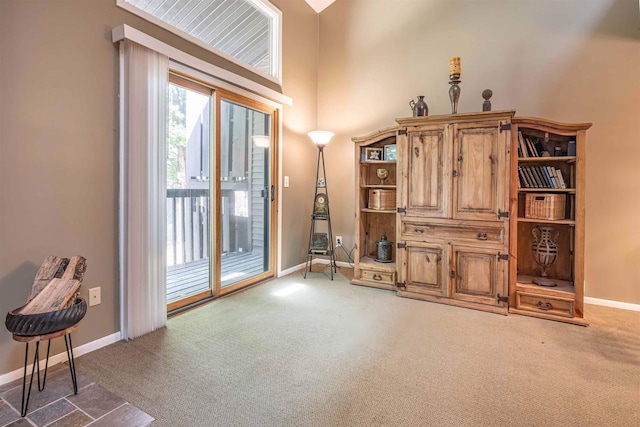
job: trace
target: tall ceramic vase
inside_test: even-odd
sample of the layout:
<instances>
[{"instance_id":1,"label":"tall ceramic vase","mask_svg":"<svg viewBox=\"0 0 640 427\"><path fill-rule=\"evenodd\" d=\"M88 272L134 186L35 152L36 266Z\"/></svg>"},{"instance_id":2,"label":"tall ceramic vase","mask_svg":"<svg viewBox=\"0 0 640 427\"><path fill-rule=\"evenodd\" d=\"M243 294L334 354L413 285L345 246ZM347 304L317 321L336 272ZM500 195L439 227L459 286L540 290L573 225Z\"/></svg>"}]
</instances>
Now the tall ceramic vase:
<instances>
[{"instance_id":1,"label":"tall ceramic vase","mask_svg":"<svg viewBox=\"0 0 640 427\"><path fill-rule=\"evenodd\" d=\"M532 252L534 260L541 268L541 277L533 279L533 282L541 286L557 286L556 282L548 277L547 269L556 262L558 254L557 238L560 232L551 226L537 226L532 231L533 236L532 247Z\"/></svg>"}]
</instances>

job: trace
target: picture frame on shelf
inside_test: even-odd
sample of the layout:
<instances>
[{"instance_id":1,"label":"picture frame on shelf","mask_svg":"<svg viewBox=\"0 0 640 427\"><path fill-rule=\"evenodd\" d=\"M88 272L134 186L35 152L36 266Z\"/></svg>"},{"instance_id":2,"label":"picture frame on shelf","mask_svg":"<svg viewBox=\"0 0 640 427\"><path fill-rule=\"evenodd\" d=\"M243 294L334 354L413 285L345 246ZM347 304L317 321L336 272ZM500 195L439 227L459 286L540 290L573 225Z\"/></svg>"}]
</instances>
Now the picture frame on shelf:
<instances>
[{"instance_id":1,"label":"picture frame on shelf","mask_svg":"<svg viewBox=\"0 0 640 427\"><path fill-rule=\"evenodd\" d=\"M382 148L369 147L365 147L365 161L382 161L383 159L384 153Z\"/></svg>"},{"instance_id":2,"label":"picture frame on shelf","mask_svg":"<svg viewBox=\"0 0 640 427\"><path fill-rule=\"evenodd\" d=\"M397 145L395 144L384 145L384 160L387 161L397 161Z\"/></svg>"}]
</instances>

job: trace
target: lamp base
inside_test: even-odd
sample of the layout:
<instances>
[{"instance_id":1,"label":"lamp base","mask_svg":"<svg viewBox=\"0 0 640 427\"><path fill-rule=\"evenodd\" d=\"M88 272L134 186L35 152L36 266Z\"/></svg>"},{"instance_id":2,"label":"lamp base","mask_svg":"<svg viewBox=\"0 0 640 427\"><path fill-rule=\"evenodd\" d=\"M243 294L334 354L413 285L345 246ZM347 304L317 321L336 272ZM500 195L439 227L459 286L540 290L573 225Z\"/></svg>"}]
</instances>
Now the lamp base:
<instances>
[{"instance_id":1,"label":"lamp base","mask_svg":"<svg viewBox=\"0 0 640 427\"><path fill-rule=\"evenodd\" d=\"M557 282L555 280L547 278L539 277L532 279L532 283L539 285L539 286L550 287L555 287L557 286Z\"/></svg>"}]
</instances>

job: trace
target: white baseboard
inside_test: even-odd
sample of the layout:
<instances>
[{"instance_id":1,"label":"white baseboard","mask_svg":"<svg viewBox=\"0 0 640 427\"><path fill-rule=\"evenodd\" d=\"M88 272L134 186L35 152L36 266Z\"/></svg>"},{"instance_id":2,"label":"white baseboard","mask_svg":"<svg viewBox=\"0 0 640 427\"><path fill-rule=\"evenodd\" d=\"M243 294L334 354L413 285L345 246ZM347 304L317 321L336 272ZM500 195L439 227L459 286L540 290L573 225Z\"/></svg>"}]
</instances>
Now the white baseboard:
<instances>
[{"instance_id":1,"label":"white baseboard","mask_svg":"<svg viewBox=\"0 0 640 427\"><path fill-rule=\"evenodd\" d=\"M77 347L73 349L74 357L78 357L119 341L123 338L120 331L110 335ZM0 375L0 385L8 383L17 379L22 378L24 372L24 368L21 368L14 371ZM49 357L49 365L50 367L67 360L66 352L54 355ZM28 365L27 369L29 373L33 365ZM44 363L40 363L41 370L44 370Z\"/></svg>"},{"instance_id":2,"label":"white baseboard","mask_svg":"<svg viewBox=\"0 0 640 427\"><path fill-rule=\"evenodd\" d=\"M306 263L301 263L301 264L291 267L285 270L283 270L278 273L278 277L280 277L293 273L306 267ZM349 264L348 262L336 261L336 265L339 267L349 268L353 268L353 265ZM322 259L316 258L313 260L313 264L329 264L329 259Z\"/></svg>"},{"instance_id":3,"label":"white baseboard","mask_svg":"<svg viewBox=\"0 0 640 427\"><path fill-rule=\"evenodd\" d=\"M305 268L305 263L302 263L284 270L282 270L278 273L278 277L286 276L299 270Z\"/></svg>"},{"instance_id":4,"label":"white baseboard","mask_svg":"<svg viewBox=\"0 0 640 427\"><path fill-rule=\"evenodd\" d=\"M340 261L336 261L336 265L340 267L351 268L353 268L353 265L351 265L347 262ZM329 264L329 259L321 259L317 258L312 262L315 264Z\"/></svg>"},{"instance_id":5,"label":"white baseboard","mask_svg":"<svg viewBox=\"0 0 640 427\"><path fill-rule=\"evenodd\" d=\"M603 306L634 311L640 311L640 304L636 304L623 302L614 301L601 299L589 297L585 297L584 300L585 303L590 304Z\"/></svg>"}]
</instances>

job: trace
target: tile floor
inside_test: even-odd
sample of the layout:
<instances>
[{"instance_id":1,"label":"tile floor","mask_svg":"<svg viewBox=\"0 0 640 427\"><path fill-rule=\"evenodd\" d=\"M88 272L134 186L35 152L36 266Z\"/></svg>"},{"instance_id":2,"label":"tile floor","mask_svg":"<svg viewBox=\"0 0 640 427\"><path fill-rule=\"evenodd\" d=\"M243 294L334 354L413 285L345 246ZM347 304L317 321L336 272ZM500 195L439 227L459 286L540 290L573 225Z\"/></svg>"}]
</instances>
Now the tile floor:
<instances>
[{"instance_id":1,"label":"tile floor","mask_svg":"<svg viewBox=\"0 0 640 427\"><path fill-rule=\"evenodd\" d=\"M0 386L0 427L47 426L55 427L110 426L133 427L150 425L154 418L125 401L77 372L78 394L74 395L70 372L67 364L59 364L49 368L45 389L39 393L37 387L37 378L34 378L27 417L21 419L20 412L22 393L22 379Z\"/></svg>"}]
</instances>

